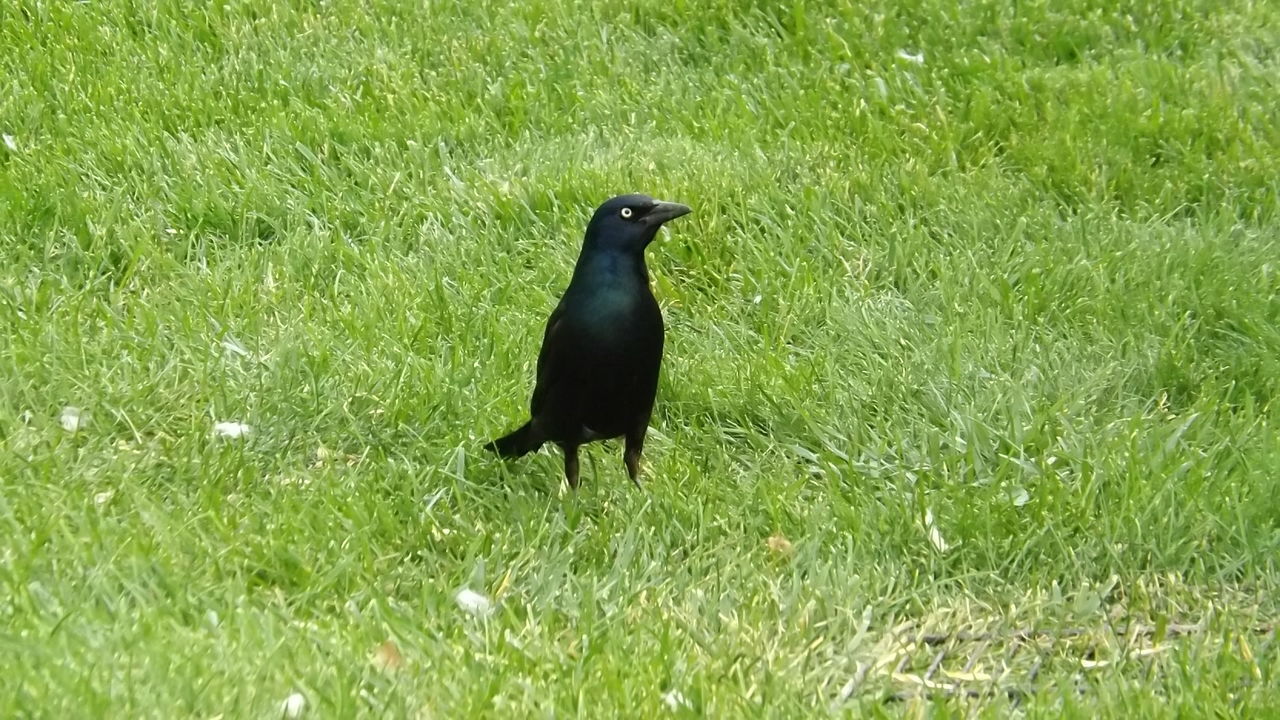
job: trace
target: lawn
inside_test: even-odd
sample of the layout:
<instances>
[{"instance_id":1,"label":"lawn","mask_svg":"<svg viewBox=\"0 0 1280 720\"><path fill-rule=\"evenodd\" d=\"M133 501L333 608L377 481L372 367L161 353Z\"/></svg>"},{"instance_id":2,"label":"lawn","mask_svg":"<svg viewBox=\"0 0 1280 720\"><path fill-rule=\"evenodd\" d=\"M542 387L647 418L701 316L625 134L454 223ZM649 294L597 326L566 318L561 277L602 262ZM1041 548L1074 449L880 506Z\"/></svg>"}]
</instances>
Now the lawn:
<instances>
[{"instance_id":1,"label":"lawn","mask_svg":"<svg viewBox=\"0 0 1280 720\"><path fill-rule=\"evenodd\" d=\"M1280 609L1280 3L1164 0L772 2L532 2L12 0L0 15L0 717L642 717L1266 715L1280 711L1274 620ZM608 196L634 190L693 206L649 248L650 275L668 322L666 357L640 492L627 481L617 444L590 446L577 494L566 491L555 451L503 464L480 445L523 420L543 323L570 274L587 217Z\"/></svg>"}]
</instances>

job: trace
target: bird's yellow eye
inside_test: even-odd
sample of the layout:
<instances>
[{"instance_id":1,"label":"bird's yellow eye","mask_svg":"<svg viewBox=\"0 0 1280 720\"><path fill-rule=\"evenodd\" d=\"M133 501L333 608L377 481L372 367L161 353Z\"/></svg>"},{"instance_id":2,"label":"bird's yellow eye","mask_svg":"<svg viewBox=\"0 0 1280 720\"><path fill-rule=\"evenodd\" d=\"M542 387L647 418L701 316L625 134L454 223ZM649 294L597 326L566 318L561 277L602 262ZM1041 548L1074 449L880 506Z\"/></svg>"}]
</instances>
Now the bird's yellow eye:
<instances>
[{"instance_id":1,"label":"bird's yellow eye","mask_svg":"<svg viewBox=\"0 0 1280 720\"><path fill-rule=\"evenodd\" d=\"M632 209L624 207L621 211L621 215L624 219L628 219L632 217L633 213Z\"/></svg>"}]
</instances>

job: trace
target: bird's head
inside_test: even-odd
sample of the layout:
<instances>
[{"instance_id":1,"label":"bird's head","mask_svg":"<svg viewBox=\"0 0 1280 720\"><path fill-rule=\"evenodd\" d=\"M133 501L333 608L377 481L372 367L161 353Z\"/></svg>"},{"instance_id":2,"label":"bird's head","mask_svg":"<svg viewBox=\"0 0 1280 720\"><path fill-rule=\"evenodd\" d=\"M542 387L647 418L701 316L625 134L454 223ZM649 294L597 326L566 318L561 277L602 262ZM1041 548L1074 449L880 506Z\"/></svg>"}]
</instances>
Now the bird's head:
<instances>
[{"instance_id":1,"label":"bird's head","mask_svg":"<svg viewBox=\"0 0 1280 720\"><path fill-rule=\"evenodd\" d=\"M628 194L612 198L597 208L586 230L585 245L603 249L607 248L640 252L654 239L661 226L666 222L691 212L691 207L678 203L660 201L643 194Z\"/></svg>"}]
</instances>

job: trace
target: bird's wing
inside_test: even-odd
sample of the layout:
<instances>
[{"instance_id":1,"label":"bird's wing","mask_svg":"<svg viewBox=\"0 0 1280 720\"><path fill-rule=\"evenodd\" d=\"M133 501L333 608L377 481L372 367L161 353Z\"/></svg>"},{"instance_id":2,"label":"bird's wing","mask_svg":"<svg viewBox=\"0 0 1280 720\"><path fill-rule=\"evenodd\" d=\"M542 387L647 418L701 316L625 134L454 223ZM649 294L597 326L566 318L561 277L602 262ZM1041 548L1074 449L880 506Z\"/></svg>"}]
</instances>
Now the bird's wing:
<instances>
[{"instance_id":1,"label":"bird's wing","mask_svg":"<svg viewBox=\"0 0 1280 720\"><path fill-rule=\"evenodd\" d=\"M555 384L555 378L563 373L564 353L568 344L563 336L565 328L564 319L565 302L563 298L549 317L544 333L544 337L537 363L535 388L531 400L531 414L537 416L549 387Z\"/></svg>"}]
</instances>

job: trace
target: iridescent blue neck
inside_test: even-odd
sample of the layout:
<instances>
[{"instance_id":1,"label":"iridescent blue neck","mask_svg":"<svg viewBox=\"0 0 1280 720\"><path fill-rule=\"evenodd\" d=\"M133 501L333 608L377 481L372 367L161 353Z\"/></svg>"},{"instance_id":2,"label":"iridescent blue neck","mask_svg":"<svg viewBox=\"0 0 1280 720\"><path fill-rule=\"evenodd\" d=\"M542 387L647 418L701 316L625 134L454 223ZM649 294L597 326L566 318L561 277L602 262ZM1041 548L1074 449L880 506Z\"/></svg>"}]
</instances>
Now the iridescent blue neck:
<instances>
[{"instance_id":1,"label":"iridescent blue neck","mask_svg":"<svg viewBox=\"0 0 1280 720\"><path fill-rule=\"evenodd\" d=\"M576 265L571 282L571 286L614 289L637 285L648 286L648 274L642 253L611 248L598 248L584 247Z\"/></svg>"}]
</instances>

